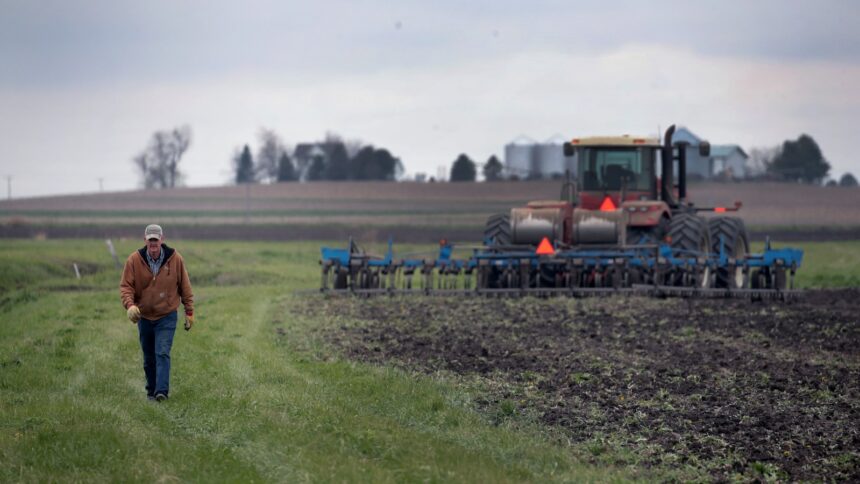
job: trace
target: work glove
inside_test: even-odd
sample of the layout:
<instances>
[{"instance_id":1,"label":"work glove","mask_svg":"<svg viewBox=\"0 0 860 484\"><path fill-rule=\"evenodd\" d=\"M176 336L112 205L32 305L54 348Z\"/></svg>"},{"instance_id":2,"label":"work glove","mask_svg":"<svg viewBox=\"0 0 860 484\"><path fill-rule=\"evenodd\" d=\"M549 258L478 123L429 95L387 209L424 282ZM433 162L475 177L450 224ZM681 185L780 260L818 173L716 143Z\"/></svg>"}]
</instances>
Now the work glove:
<instances>
[{"instance_id":1,"label":"work glove","mask_svg":"<svg viewBox=\"0 0 860 484\"><path fill-rule=\"evenodd\" d=\"M127 317L133 324L137 324L141 318L141 314L139 308L135 305L131 305L127 310Z\"/></svg>"},{"instance_id":2,"label":"work glove","mask_svg":"<svg viewBox=\"0 0 860 484\"><path fill-rule=\"evenodd\" d=\"M194 323L194 317L193 313L186 313L185 316L185 321L184 328L187 332L188 331L190 330Z\"/></svg>"}]
</instances>

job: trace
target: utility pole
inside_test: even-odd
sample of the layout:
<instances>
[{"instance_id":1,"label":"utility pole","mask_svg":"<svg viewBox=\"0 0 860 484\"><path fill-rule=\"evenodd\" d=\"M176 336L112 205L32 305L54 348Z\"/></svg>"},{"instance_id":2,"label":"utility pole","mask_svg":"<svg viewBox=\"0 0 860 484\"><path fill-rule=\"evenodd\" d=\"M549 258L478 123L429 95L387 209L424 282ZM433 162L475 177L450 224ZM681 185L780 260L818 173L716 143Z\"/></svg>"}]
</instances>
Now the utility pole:
<instances>
[{"instance_id":1,"label":"utility pole","mask_svg":"<svg viewBox=\"0 0 860 484\"><path fill-rule=\"evenodd\" d=\"M99 185L99 191L101 192L105 191L103 189L103 182L104 178L103 177L99 177L98 179Z\"/></svg>"},{"instance_id":2,"label":"utility pole","mask_svg":"<svg viewBox=\"0 0 860 484\"><path fill-rule=\"evenodd\" d=\"M8 200L11 200L11 183L12 177L11 175L7 175L7 196Z\"/></svg>"}]
</instances>

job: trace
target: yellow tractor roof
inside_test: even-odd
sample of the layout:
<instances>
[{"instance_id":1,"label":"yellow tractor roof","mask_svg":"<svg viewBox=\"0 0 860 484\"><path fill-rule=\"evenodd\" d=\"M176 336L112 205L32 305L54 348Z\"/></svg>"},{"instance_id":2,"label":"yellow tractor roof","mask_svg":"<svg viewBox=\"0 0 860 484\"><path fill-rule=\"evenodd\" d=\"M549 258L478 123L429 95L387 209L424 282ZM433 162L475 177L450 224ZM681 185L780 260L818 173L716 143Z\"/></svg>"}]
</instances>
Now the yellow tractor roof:
<instances>
[{"instance_id":1,"label":"yellow tractor roof","mask_svg":"<svg viewBox=\"0 0 860 484\"><path fill-rule=\"evenodd\" d=\"M621 136L605 136L589 137L573 138L570 143L575 146L661 146L661 141L657 138L651 138L626 135Z\"/></svg>"}]
</instances>

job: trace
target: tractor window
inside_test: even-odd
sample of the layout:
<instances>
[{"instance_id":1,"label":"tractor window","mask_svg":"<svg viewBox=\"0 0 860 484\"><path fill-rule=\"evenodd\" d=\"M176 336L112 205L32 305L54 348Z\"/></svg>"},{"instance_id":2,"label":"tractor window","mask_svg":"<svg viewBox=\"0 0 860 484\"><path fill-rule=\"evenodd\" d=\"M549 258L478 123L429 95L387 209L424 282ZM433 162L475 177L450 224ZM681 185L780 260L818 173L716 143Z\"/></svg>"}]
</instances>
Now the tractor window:
<instances>
[{"instance_id":1,"label":"tractor window","mask_svg":"<svg viewBox=\"0 0 860 484\"><path fill-rule=\"evenodd\" d=\"M650 148L630 147L596 147L582 149L579 168L583 190L588 191L614 191L621 190L624 178L628 191L651 191L654 177L654 150Z\"/></svg>"}]
</instances>

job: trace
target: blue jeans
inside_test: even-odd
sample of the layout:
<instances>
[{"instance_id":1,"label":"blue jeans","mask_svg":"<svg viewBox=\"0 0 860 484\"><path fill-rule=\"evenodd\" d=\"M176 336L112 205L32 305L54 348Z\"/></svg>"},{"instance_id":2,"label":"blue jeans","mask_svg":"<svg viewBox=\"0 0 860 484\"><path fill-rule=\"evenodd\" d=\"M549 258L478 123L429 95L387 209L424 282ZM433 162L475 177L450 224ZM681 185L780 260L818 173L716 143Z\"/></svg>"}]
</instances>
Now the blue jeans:
<instances>
[{"instance_id":1,"label":"blue jeans","mask_svg":"<svg viewBox=\"0 0 860 484\"><path fill-rule=\"evenodd\" d=\"M170 357L170 352L177 323L177 312L175 311L157 320L150 320L141 318L138 324L140 343L143 354L143 365L147 382L146 387L147 395L152 396L160 394L168 395L169 389Z\"/></svg>"}]
</instances>

